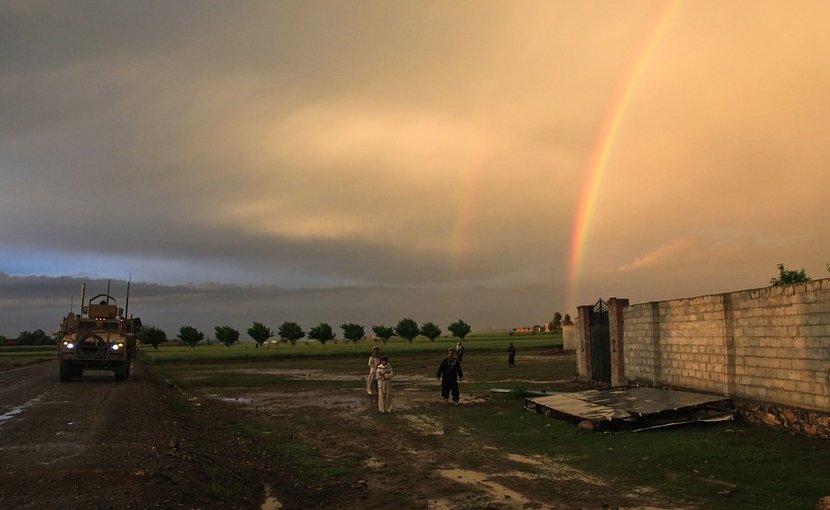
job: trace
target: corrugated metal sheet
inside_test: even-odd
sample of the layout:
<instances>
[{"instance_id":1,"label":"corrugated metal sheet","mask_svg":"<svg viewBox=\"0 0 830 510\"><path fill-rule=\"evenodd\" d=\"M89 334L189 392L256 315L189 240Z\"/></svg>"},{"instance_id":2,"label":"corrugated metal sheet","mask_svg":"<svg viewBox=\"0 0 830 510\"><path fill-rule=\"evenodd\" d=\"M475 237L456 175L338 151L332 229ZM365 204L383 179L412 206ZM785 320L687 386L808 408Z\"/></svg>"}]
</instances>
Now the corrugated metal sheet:
<instances>
[{"instance_id":1,"label":"corrugated metal sheet","mask_svg":"<svg viewBox=\"0 0 830 510\"><path fill-rule=\"evenodd\" d=\"M698 421L702 411L708 418L714 415L734 412L731 399L719 396L682 391L640 387L635 388L617 388L566 393L560 393L526 399L526 407L547 414L582 420L587 420L598 423L639 422L650 426L660 419L678 419L688 421ZM699 416L692 417L693 413Z\"/></svg>"}]
</instances>

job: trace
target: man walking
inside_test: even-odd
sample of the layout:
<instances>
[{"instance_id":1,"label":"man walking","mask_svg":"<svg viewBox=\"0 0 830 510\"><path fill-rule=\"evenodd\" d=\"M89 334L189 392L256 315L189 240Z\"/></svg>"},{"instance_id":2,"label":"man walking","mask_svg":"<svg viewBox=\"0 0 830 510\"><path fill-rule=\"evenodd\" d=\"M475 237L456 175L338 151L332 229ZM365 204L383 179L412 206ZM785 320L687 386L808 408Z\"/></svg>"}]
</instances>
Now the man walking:
<instances>
[{"instance_id":1,"label":"man walking","mask_svg":"<svg viewBox=\"0 0 830 510\"><path fill-rule=\"evenodd\" d=\"M441 385L442 387L441 394L446 403L449 403L449 395L452 394L453 401L457 406L460 398L459 391L458 380L463 378L463 373L460 362L455 358L455 348L449 348L446 358L442 360L437 373L437 378L441 379Z\"/></svg>"}]
</instances>

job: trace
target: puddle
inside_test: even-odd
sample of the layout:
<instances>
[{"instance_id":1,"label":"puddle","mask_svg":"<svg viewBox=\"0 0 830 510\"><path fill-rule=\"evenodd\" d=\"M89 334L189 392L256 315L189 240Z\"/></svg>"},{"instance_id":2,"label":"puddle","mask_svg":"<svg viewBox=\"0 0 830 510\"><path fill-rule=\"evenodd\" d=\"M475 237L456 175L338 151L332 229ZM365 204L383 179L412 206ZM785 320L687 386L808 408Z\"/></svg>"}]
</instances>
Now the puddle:
<instances>
[{"instance_id":1,"label":"puddle","mask_svg":"<svg viewBox=\"0 0 830 510\"><path fill-rule=\"evenodd\" d=\"M509 453L504 457L511 461L533 467L539 473L534 476L535 478L546 477L554 478L558 480L573 480L596 486L606 486L606 481L571 466L561 459L554 459L541 455L528 456Z\"/></svg>"},{"instance_id":2,"label":"puddle","mask_svg":"<svg viewBox=\"0 0 830 510\"><path fill-rule=\"evenodd\" d=\"M489 479L488 474L469 470L459 469L451 469L449 470L440 470L439 474L451 480L465 484L485 488L489 495L497 501L509 500L522 505L532 502L527 497L500 484Z\"/></svg>"},{"instance_id":3,"label":"puddle","mask_svg":"<svg viewBox=\"0 0 830 510\"><path fill-rule=\"evenodd\" d=\"M272 487L266 484L264 488L265 488L265 500L261 506L259 510L278 510L283 508L283 505L279 502L277 498L272 495Z\"/></svg>"},{"instance_id":4,"label":"puddle","mask_svg":"<svg viewBox=\"0 0 830 510\"><path fill-rule=\"evenodd\" d=\"M341 375L328 373L322 370L314 369L239 369L232 372L239 373L261 375L267 375L282 376L296 380L319 380L342 381L348 381L358 379L353 375L345 374Z\"/></svg>"},{"instance_id":5,"label":"puddle","mask_svg":"<svg viewBox=\"0 0 830 510\"><path fill-rule=\"evenodd\" d=\"M6 412L0 415L0 426L4 422L11 419L17 415L21 413L27 408L32 406L36 404L40 401L40 397L36 397L21 405L13 408Z\"/></svg>"},{"instance_id":6,"label":"puddle","mask_svg":"<svg viewBox=\"0 0 830 510\"><path fill-rule=\"evenodd\" d=\"M379 469L387 467L387 463L376 457L370 456L365 462L366 467L372 469Z\"/></svg>"},{"instance_id":7,"label":"puddle","mask_svg":"<svg viewBox=\"0 0 830 510\"><path fill-rule=\"evenodd\" d=\"M239 397L224 397L217 394L208 394L207 397L217 400L225 402L236 403L236 404L245 405L251 404L255 401L251 398Z\"/></svg>"},{"instance_id":8,"label":"puddle","mask_svg":"<svg viewBox=\"0 0 830 510\"><path fill-rule=\"evenodd\" d=\"M19 414L23 411L24 408L25 407L22 406L14 408L0 416L0 422L10 419L16 415Z\"/></svg>"},{"instance_id":9,"label":"puddle","mask_svg":"<svg viewBox=\"0 0 830 510\"><path fill-rule=\"evenodd\" d=\"M405 415L404 417L417 432L427 435L444 435L443 425L437 421L429 417L412 415Z\"/></svg>"},{"instance_id":10,"label":"puddle","mask_svg":"<svg viewBox=\"0 0 830 510\"><path fill-rule=\"evenodd\" d=\"M453 510L455 507L450 500L443 499L438 499L434 500L430 500L428 503L428 510Z\"/></svg>"},{"instance_id":11,"label":"puddle","mask_svg":"<svg viewBox=\"0 0 830 510\"><path fill-rule=\"evenodd\" d=\"M515 454L510 453L505 456L508 460L515 462L537 466L542 466L543 462L537 458L531 458L523 455Z\"/></svg>"}]
</instances>

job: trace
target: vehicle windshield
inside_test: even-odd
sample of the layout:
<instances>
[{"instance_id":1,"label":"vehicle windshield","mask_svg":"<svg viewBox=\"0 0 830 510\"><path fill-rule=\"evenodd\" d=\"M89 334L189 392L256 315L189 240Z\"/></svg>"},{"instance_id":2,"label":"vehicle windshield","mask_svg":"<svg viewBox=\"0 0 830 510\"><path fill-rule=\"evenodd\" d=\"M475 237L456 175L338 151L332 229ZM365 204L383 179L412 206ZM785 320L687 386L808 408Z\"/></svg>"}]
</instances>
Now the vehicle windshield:
<instances>
[{"instance_id":1,"label":"vehicle windshield","mask_svg":"<svg viewBox=\"0 0 830 510\"><path fill-rule=\"evenodd\" d=\"M80 324L80 329L85 329L89 330L96 329L102 329L108 331L119 331L119 324L117 321L107 322L91 320L82 320Z\"/></svg>"}]
</instances>

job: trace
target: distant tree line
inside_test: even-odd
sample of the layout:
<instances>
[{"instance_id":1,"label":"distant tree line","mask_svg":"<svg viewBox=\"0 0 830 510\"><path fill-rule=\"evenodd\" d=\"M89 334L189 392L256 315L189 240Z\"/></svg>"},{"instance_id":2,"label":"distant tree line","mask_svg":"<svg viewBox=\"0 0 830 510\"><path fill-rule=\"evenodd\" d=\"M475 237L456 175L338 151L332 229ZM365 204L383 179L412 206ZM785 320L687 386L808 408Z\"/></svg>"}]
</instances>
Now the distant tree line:
<instances>
[{"instance_id":1,"label":"distant tree line","mask_svg":"<svg viewBox=\"0 0 830 510\"><path fill-rule=\"evenodd\" d=\"M7 346L26 345L30 346L43 345L56 345L56 340L52 336L47 334L41 329L37 329L33 331L21 331L17 338L8 338L0 334L0 345Z\"/></svg>"},{"instance_id":2,"label":"distant tree line","mask_svg":"<svg viewBox=\"0 0 830 510\"><path fill-rule=\"evenodd\" d=\"M259 322L255 322L246 332L259 348L276 336L280 342L288 343L293 346L305 336L324 345L329 341L336 341L332 326L324 322L311 328L307 333L295 322L283 322L275 334L270 328ZM420 326L411 318L404 318L394 327L379 325L371 326L374 337L385 343L395 336L405 339L411 343L417 336L422 336L434 342L442 334L442 330L432 322L426 322ZM0 346L28 345L55 345L56 339L41 329L21 331L17 338L10 338L0 335ZM771 287L811 281L805 269L793 270L786 268L783 263L778 263L778 275L770 279ZM167 333L157 327L146 325L139 330L138 338L144 345L152 345L156 350L161 343L168 340ZM206 338L204 333L191 326L187 325L181 327L176 338L193 348ZM227 325L215 326L215 339L228 348L239 341L240 332ZM356 343L366 336L364 326L353 323L341 324L344 339ZM463 340L471 331L471 327L461 319L446 327L454 337ZM572 324L570 315L556 312L551 323L552 331L561 331L563 325ZM830 273L830 262L825 267Z\"/></svg>"},{"instance_id":3,"label":"distant tree line","mask_svg":"<svg viewBox=\"0 0 830 510\"><path fill-rule=\"evenodd\" d=\"M552 326L551 330L555 332L561 332L563 326L573 325L572 320L570 314L565 314L564 316L559 312L555 312L554 317L552 321Z\"/></svg>"},{"instance_id":4,"label":"distant tree line","mask_svg":"<svg viewBox=\"0 0 830 510\"><path fill-rule=\"evenodd\" d=\"M305 332L297 322L285 321L279 327L276 333L260 322L255 322L247 331L247 335L254 341L257 348L262 346L271 339L277 337L279 342L295 346L298 340L306 336L312 340L316 340L324 345L329 341L337 341L331 324L321 323ZM374 337L386 344L394 335L411 342L418 336L422 336L433 342L442 335L442 330L432 322L426 322L419 326L417 322L409 318L404 318L394 327L379 325L371 326ZM140 329L138 337L141 342L156 349L164 342L168 340L167 333L153 325L145 325ZM204 333L189 325L180 327L177 339L193 348L205 339ZM215 339L227 347L239 342L240 332L227 325L215 326ZM363 325L353 323L345 323L340 326L344 340L356 343L367 337ZM454 337L463 340L472 330L470 325L460 319L447 327Z\"/></svg>"}]
</instances>

